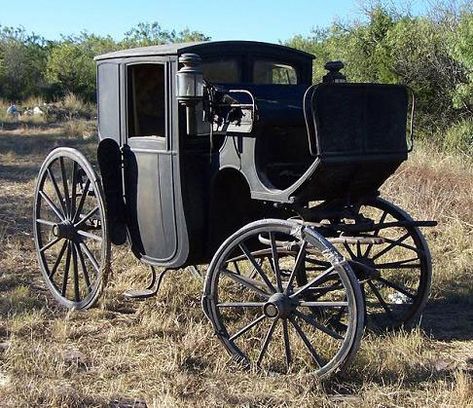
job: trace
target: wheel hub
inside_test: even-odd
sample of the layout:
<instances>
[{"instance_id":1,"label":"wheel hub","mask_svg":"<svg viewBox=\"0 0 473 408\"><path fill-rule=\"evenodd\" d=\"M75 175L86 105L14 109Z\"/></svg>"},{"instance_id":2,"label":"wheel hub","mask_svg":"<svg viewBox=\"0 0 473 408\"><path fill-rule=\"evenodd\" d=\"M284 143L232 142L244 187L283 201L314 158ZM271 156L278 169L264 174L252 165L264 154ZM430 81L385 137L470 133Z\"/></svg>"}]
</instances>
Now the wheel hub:
<instances>
[{"instance_id":1,"label":"wheel hub","mask_svg":"<svg viewBox=\"0 0 473 408\"><path fill-rule=\"evenodd\" d=\"M61 223L55 224L52 229L53 235L59 238L64 238L70 240L74 240L76 233L76 231L74 225L68 220L66 220Z\"/></svg>"},{"instance_id":2,"label":"wheel hub","mask_svg":"<svg viewBox=\"0 0 473 408\"><path fill-rule=\"evenodd\" d=\"M264 314L269 318L273 319L280 318L287 318L294 309L294 305L290 298L286 295L282 293L275 293L270 297L268 301L263 307Z\"/></svg>"}]
</instances>

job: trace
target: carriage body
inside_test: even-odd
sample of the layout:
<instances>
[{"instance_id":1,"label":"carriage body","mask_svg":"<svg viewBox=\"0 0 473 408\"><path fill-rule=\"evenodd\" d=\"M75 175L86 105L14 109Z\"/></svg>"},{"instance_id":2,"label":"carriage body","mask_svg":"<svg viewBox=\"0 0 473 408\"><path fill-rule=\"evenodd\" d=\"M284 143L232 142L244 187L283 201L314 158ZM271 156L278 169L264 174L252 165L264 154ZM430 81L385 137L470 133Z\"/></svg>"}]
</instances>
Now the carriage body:
<instances>
[{"instance_id":1,"label":"carriage body","mask_svg":"<svg viewBox=\"0 0 473 408\"><path fill-rule=\"evenodd\" d=\"M169 45L122 51L98 57L98 117L100 142L99 159L112 232L112 242L121 243L127 230L135 256L150 264L174 268L209 262L215 251L227 236L250 221L264 217L287 218L314 200L345 200L347 204L376 194L379 187L407 157L406 133L408 94L404 87L358 84L323 84L311 87L313 56L287 47L255 42L227 41L205 43ZM220 91L232 95L247 108L254 102L256 112L245 112L253 117L250 126L230 124L216 125L202 119L204 112L203 102L189 108L179 103L176 93L176 73L180 70L179 57L190 52L201 56L204 79L219 86ZM117 160L107 160L114 149Z\"/></svg>"},{"instance_id":2,"label":"carriage body","mask_svg":"<svg viewBox=\"0 0 473 408\"><path fill-rule=\"evenodd\" d=\"M239 362L278 371L311 365L319 377L332 374L351 361L358 348L365 325L378 331L416 325L429 296L432 266L428 247L418 227L435 226L433 221L414 221L407 213L379 196L379 188L407 157L412 145L413 93L400 85L346 83L338 62L325 64L329 71L322 84L312 84L313 55L278 45L244 41L230 41L165 45L120 51L97 57L98 146L97 151L100 178L86 158L76 150L59 146L46 157L38 176L33 217L35 241L40 268L48 288L57 301L67 308L86 309L94 305L104 288L111 266L111 243L119 246L128 242L135 256L152 268L152 279L147 289L126 291L124 295L132 300L156 295L167 270L208 264L202 298L202 308L226 350ZM280 324L278 348L267 354L268 348ZM306 356L292 358L306 349ZM164 269L157 276L155 266Z\"/></svg>"}]
</instances>

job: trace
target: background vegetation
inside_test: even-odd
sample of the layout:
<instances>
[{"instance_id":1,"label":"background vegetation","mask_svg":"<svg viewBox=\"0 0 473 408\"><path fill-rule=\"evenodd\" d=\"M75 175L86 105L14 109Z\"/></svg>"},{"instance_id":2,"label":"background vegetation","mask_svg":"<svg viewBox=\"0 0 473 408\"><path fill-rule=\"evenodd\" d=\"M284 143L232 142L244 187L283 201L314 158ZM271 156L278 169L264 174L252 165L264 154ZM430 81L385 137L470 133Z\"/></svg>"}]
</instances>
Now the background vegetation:
<instances>
[{"instance_id":1,"label":"background vegetation","mask_svg":"<svg viewBox=\"0 0 473 408\"><path fill-rule=\"evenodd\" d=\"M314 54L317 58L314 67L314 82L319 82L324 73L323 62L340 58L346 65L345 71L350 81L393 83L401 83L409 86L415 91L417 98L416 129L419 136L433 139L444 148L469 154L473 153L473 8L470 2L451 2L447 5L439 3L433 4L425 15L415 16L406 7L402 9L382 3L376 2L362 7L363 17L358 20L335 21L328 28L314 28L309 36L298 35L287 40L285 44ZM141 23L127 31L121 40L116 40L109 36L99 36L85 32L78 35L63 36L59 41L51 41L33 33L29 33L22 27L0 27L0 98L7 102L20 102L32 97L38 97L48 102L72 93L86 102L93 102L95 97L95 69L94 56L114 50L162 43L211 40L205 34L187 29L179 31L162 29L158 22L150 23Z\"/></svg>"}]
</instances>

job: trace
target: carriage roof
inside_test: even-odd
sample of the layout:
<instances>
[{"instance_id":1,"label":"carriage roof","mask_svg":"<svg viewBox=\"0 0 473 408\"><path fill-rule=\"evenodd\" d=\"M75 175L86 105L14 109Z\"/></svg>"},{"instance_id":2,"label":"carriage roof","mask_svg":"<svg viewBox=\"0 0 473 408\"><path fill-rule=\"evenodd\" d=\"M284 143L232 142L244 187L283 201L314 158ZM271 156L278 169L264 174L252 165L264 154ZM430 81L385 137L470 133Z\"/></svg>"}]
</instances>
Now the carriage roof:
<instances>
[{"instance_id":1,"label":"carriage roof","mask_svg":"<svg viewBox=\"0 0 473 408\"><path fill-rule=\"evenodd\" d=\"M284 57L288 58L311 61L316 57L308 53L281 45L261 42L249 41L209 41L207 42L198 42L176 43L135 48L108 53L97 56L94 60L99 61L110 59L137 57L164 56L179 55L190 52L207 54L220 53L262 53L267 55Z\"/></svg>"}]
</instances>

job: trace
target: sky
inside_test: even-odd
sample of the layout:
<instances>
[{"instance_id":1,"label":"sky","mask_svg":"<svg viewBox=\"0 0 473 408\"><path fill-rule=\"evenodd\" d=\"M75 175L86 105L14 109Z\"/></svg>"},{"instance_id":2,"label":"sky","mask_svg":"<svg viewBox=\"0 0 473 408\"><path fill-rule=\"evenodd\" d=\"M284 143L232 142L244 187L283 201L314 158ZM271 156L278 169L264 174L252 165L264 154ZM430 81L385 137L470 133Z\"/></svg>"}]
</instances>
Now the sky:
<instances>
[{"instance_id":1,"label":"sky","mask_svg":"<svg viewBox=\"0 0 473 408\"><path fill-rule=\"evenodd\" d=\"M28 32L33 31L51 40L59 39L61 34L77 34L84 30L90 33L105 35L110 35L116 39L122 38L123 34L139 22L159 22L162 28L180 30L185 28L200 31L216 40L227 40L234 39L276 42L285 40L296 34L309 34L314 26L326 27L335 19L346 20L361 16L359 12L359 0L204 0L200 1L182 0L77 0L22 0L17 2L9 0L0 0L0 26L24 26ZM413 12L422 12L424 2L413 0Z\"/></svg>"}]
</instances>

